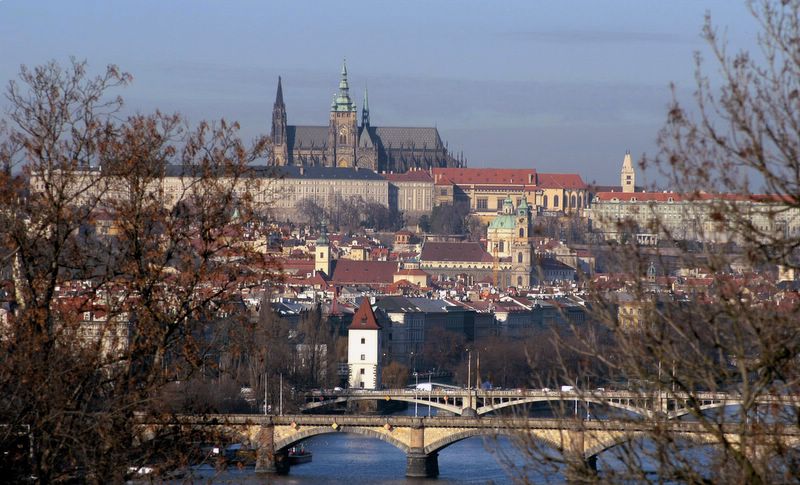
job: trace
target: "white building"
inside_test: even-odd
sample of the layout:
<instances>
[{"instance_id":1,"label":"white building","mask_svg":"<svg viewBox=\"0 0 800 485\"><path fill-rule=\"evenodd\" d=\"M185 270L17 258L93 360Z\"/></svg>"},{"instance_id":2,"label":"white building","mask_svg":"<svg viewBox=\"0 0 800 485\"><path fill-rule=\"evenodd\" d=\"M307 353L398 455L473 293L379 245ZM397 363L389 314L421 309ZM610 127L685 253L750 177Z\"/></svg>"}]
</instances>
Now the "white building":
<instances>
[{"instance_id":1,"label":"white building","mask_svg":"<svg viewBox=\"0 0 800 485\"><path fill-rule=\"evenodd\" d=\"M379 389L381 380L380 352L381 346L381 327L378 323L368 298L365 297L355 314L348 331L348 352L349 388Z\"/></svg>"}]
</instances>

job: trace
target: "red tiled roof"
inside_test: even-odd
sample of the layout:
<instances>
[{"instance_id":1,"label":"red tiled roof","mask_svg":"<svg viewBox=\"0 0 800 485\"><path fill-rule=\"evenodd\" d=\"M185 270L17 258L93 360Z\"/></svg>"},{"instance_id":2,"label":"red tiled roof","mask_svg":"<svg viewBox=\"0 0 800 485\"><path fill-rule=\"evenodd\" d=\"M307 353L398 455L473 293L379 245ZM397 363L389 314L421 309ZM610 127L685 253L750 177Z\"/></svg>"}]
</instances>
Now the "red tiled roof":
<instances>
[{"instance_id":1,"label":"red tiled roof","mask_svg":"<svg viewBox=\"0 0 800 485\"><path fill-rule=\"evenodd\" d=\"M418 269L403 269L399 270L394 273L395 275L412 276L424 276L428 275L428 273L422 270Z\"/></svg>"},{"instance_id":2,"label":"red tiled roof","mask_svg":"<svg viewBox=\"0 0 800 485\"><path fill-rule=\"evenodd\" d=\"M671 197L673 202L684 201L720 200L743 201L750 200L756 202L778 202L782 200L788 202L792 202L791 198L778 195L762 194L756 194L746 195L726 193L724 194L708 193L686 194L670 192L635 192L631 193L615 192L599 192L594 195L598 200L605 201L610 201L615 198L624 202L631 202L634 197L636 202L647 202L651 201L660 202L668 202Z\"/></svg>"},{"instance_id":3,"label":"red tiled roof","mask_svg":"<svg viewBox=\"0 0 800 485\"><path fill-rule=\"evenodd\" d=\"M361 304L353 317L353 319L349 329L360 330L380 330L381 327L378 323L371 306L369 298L364 297L362 300Z\"/></svg>"},{"instance_id":4,"label":"red tiled roof","mask_svg":"<svg viewBox=\"0 0 800 485\"><path fill-rule=\"evenodd\" d=\"M538 179L538 186L544 188L584 189L588 187L581 178L579 174L562 174L540 173Z\"/></svg>"},{"instance_id":5,"label":"red tiled roof","mask_svg":"<svg viewBox=\"0 0 800 485\"><path fill-rule=\"evenodd\" d=\"M535 169L507 169L485 168L433 168L434 179L435 183L446 183L459 185L482 184L526 184L535 185L537 180L537 173Z\"/></svg>"},{"instance_id":6,"label":"red tiled roof","mask_svg":"<svg viewBox=\"0 0 800 485\"><path fill-rule=\"evenodd\" d=\"M344 259L340 259L335 261L332 278L333 282L338 285L347 284L389 284L393 283L393 276L397 268L397 263L389 261L360 261Z\"/></svg>"},{"instance_id":7,"label":"red tiled roof","mask_svg":"<svg viewBox=\"0 0 800 485\"><path fill-rule=\"evenodd\" d=\"M464 262L489 262L494 261L492 257L483 247L480 243L474 242L429 242L424 243L420 257L420 261L441 261Z\"/></svg>"}]
</instances>

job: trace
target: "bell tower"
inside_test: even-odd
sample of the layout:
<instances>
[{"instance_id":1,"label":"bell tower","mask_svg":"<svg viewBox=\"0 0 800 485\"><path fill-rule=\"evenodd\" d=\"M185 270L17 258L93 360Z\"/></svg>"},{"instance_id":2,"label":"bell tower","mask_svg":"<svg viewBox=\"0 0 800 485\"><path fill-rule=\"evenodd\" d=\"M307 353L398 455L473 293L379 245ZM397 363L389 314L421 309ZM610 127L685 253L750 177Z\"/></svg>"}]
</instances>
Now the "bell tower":
<instances>
[{"instance_id":1,"label":"bell tower","mask_svg":"<svg viewBox=\"0 0 800 485\"><path fill-rule=\"evenodd\" d=\"M346 63L343 61L339 91L334 97L331 107L328 140L327 165L338 167L354 167L356 160L356 148L358 140L357 113L356 104L350 99Z\"/></svg>"},{"instance_id":2,"label":"bell tower","mask_svg":"<svg viewBox=\"0 0 800 485\"><path fill-rule=\"evenodd\" d=\"M623 193L631 193L635 192L635 173L632 162L632 161L629 149L625 154L621 171L621 189Z\"/></svg>"}]
</instances>

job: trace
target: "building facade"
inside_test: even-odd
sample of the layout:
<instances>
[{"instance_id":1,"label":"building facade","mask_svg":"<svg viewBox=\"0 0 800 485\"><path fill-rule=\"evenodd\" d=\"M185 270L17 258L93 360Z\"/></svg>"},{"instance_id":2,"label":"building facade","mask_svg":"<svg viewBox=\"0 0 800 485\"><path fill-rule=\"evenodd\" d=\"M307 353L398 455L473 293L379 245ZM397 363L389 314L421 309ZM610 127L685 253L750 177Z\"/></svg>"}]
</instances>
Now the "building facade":
<instances>
[{"instance_id":1,"label":"building facade","mask_svg":"<svg viewBox=\"0 0 800 485\"><path fill-rule=\"evenodd\" d=\"M455 168L435 168L431 171L434 181L434 201L436 205L460 203L467 204L471 211L487 224L503 207L504 201L510 197L518 204L525 199L534 212L549 214L574 214L583 215L583 210L589 207L588 187L578 174L559 174L539 173L534 169Z\"/></svg>"},{"instance_id":2,"label":"building facade","mask_svg":"<svg viewBox=\"0 0 800 485\"><path fill-rule=\"evenodd\" d=\"M283 97L282 81L279 77L276 98L273 109L271 134L273 145L270 163L277 166L355 167L384 172L404 172L412 168L451 167L463 166L463 161L455 158L451 155L435 127L380 127L371 125L368 94L365 88L360 126L356 104L350 96L346 65L343 63L338 91L331 104L328 126L288 125L286 107Z\"/></svg>"}]
</instances>

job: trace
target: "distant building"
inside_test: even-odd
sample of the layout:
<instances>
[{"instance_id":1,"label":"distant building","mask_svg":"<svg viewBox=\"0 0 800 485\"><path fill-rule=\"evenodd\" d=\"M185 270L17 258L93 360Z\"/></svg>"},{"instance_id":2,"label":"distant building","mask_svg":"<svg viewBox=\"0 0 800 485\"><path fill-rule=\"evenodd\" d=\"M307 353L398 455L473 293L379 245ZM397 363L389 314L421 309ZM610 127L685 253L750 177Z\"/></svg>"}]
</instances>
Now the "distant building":
<instances>
[{"instance_id":1,"label":"distant building","mask_svg":"<svg viewBox=\"0 0 800 485\"><path fill-rule=\"evenodd\" d=\"M734 216L748 222L755 230L750 233L755 237L757 231L765 237L795 237L800 235L800 209L788 206L775 197L763 195L702 194L682 194L670 192L602 192L596 194L592 204L591 214L592 228L606 239L620 241L627 239L636 241L642 244L652 244L660 238L716 243L741 242L741 232L731 230L731 221Z\"/></svg>"},{"instance_id":2,"label":"distant building","mask_svg":"<svg viewBox=\"0 0 800 485\"><path fill-rule=\"evenodd\" d=\"M427 171L419 169L412 169L404 173L386 173L382 175L389 181L389 205L404 213L406 217L413 218L430 213L434 205L434 187L432 175Z\"/></svg>"},{"instance_id":3,"label":"distant building","mask_svg":"<svg viewBox=\"0 0 800 485\"><path fill-rule=\"evenodd\" d=\"M350 96L346 65L343 63L339 88L332 101L328 126L314 126L288 125L287 112L283 97L282 82L279 77L275 103L273 109L271 136L273 143L270 164L277 166L355 167L384 172L404 172L412 168L451 167L463 166L463 162L452 157L435 127L378 127L371 124L367 92L365 88L360 127L358 121L358 114L356 105Z\"/></svg>"}]
</instances>

